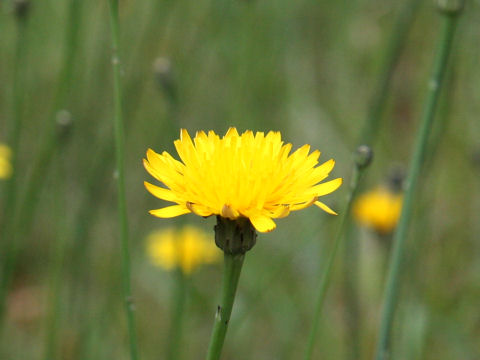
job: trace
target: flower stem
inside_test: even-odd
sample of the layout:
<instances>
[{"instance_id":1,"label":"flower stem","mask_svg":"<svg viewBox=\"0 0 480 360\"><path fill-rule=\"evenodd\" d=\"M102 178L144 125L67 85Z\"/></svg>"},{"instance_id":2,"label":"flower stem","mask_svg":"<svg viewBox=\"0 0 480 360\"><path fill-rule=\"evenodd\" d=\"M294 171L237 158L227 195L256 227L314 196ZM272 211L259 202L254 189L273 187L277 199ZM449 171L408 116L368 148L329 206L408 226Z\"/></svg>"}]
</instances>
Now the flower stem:
<instances>
[{"instance_id":1,"label":"flower stem","mask_svg":"<svg viewBox=\"0 0 480 360\"><path fill-rule=\"evenodd\" d=\"M381 73L377 80L374 93L370 104L366 121L362 132L360 138L359 144L364 144L373 147L379 131L382 116L388 97L391 81L397 64L405 44L408 33L416 12L423 0L411 0L403 4L397 17L388 43L383 62Z\"/></svg>"},{"instance_id":2,"label":"flower stem","mask_svg":"<svg viewBox=\"0 0 480 360\"><path fill-rule=\"evenodd\" d=\"M71 91L71 85L73 82L74 68L79 37L81 7L83 2L79 0L70 0L69 5L67 26L64 39L62 64L59 76L58 86L55 91L55 95L51 112L45 122L47 124L46 135L40 148L33 164L33 168L27 182L25 192L19 210L19 214L18 218L21 223L17 223L15 227L19 232L18 238L21 239L28 235L31 227L38 201L39 190L47 177L46 175L53 157L60 144L58 138L55 118L59 111L65 108L70 97Z\"/></svg>"},{"instance_id":3,"label":"flower stem","mask_svg":"<svg viewBox=\"0 0 480 360\"><path fill-rule=\"evenodd\" d=\"M409 30L422 0L410 0L402 4L392 29L385 53L382 60L382 65L379 76L376 80L375 86L361 134L359 138L359 144L366 144L374 148L378 134L382 124L382 117L387 101L394 72L404 47ZM346 267L343 269L344 275L344 288L346 303L346 323L348 331L348 347L351 359L359 359L361 351L360 327L361 315L359 305L357 284L354 278L358 271L359 262L358 255L358 244L353 222L350 217L345 234L344 263Z\"/></svg>"},{"instance_id":4,"label":"flower stem","mask_svg":"<svg viewBox=\"0 0 480 360\"><path fill-rule=\"evenodd\" d=\"M67 245L67 222L65 218L66 209L65 188L65 169L64 171L62 152L57 157L57 174L56 189L54 199L54 206L57 213L56 235L52 245L50 260L48 306L48 312L46 322L46 328L45 349L43 358L47 360L56 358L59 335L59 321L61 317L61 302L62 278L65 256Z\"/></svg>"},{"instance_id":5,"label":"flower stem","mask_svg":"<svg viewBox=\"0 0 480 360\"><path fill-rule=\"evenodd\" d=\"M13 98L12 107L12 120L9 125L8 142L12 152L11 158L12 174L6 183L4 193L6 198L3 207L3 218L0 225L0 239L3 243L2 248L2 268L0 286L0 327L2 326L5 312L5 301L13 274L18 246L16 240L17 236L14 225L16 217L18 176L18 156L20 144L21 131L22 127L25 72L25 58L27 47L27 40L28 10L24 10L27 12L16 12L17 38L15 44L15 51L13 67L13 81L12 92Z\"/></svg>"},{"instance_id":6,"label":"flower stem","mask_svg":"<svg viewBox=\"0 0 480 360\"><path fill-rule=\"evenodd\" d=\"M172 300L171 324L170 327L169 338L166 360L175 360L180 358L180 346L182 338L183 319L187 290L187 278L180 267L175 273L174 284L174 288Z\"/></svg>"},{"instance_id":7,"label":"flower stem","mask_svg":"<svg viewBox=\"0 0 480 360\"><path fill-rule=\"evenodd\" d=\"M208 360L218 360L220 357L225 338L232 309L239 278L245 255L243 254L232 254L225 252L224 255L224 272L222 284L222 292L221 305L218 306L215 318L214 326L206 358Z\"/></svg>"},{"instance_id":8,"label":"flower stem","mask_svg":"<svg viewBox=\"0 0 480 360\"><path fill-rule=\"evenodd\" d=\"M128 240L128 224L126 204L125 185L124 154L124 141L123 124L122 101L122 90L120 80L120 63L118 50L119 38L118 0L109 0L112 40L112 58L114 89L114 125L117 177L117 194L122 256L122 274L123 290L129 337L130 355L132 360L136 360L138 356L134 311L134 307L132 302L130 276L130 256Z\"/></svg>"},{"instance_id":9,"label":"flower stem","mask_svg":"<svg viewBox=\"0 0 480 360\"><path fill-rule=\"evenodd\" d=\"M5 281L10 282L8 278L14 270L17 254L22 249L25 236L29 233L34 217L35 211L39 196L39 190L47 177L45 176L52 158L59 143L56 124L54 120L55 115L65 104L68 97L70 86L72 80L75 52L78 43L79 15L80 0L70 0L69 13L69 19L66 34L64 48L64 57L61 70L59 83L55 95L53 111L49 118L52 119L48 124L47 135L43 144L35 161L29 178L25 187L23 198L19 199L18 214L15 219L9 220L12 228L15 243L10 251L5 252L9 259L6 263L9 264L10 269L4 273ZM3 309L3 305L0 305L0 319ZM18 60L14 63L21 68L19 59ZM13 214L13 211L7 211L6 214ZM24 18L20 18L19 21L25 22ZM13 153L14 157L18 151L14 151ZM9 191L8 193L16 194Z\"/></svg>"},{"instance_id":10,"label":"flower stem","mask_svg":"<svg viewBox=\"0 0 480 360\"><path fill-rule=\"evenodd\" d=\"M355 198L360 180L371 160L371 152L364 157L360 149L365 148L369 151L371 150L367 147L361 146L357 151L357 157L355 162L353 174L348 195L346 207L342 213L332 249L327 260L325 267L319 277L321 279L318 290L315 307L314 315L312 321L312 326L309 334L304 360L310 360L312 355L318 328L319 321L326 293L331 279L334 262L344 233L349 219L353 200Z\"/></svg>"},{"instance_id":11,"label":"flower stem","mask_svg":"<svg viewBox=\"0 0 480 360\"><path fill-rule=\"evenodd\" d=\"M361 313L359 297L358 280L358 275L360 262L359 255L359 244L358 239L355 233L355 229L351 216L346 226L345 235L345 244L343 248L343 296L345 300L344 318L347 334L346 344L349 354L347 358L352 359L359 359L361 356L361 335L360 331L361 327Z\"/></svg>"},{"instance_id":12,"label":"flower stem","mask_svg":"<svg viewBox=\"0 0 480 360\"><path fill-rule=\"evenodd\" d=\"M426 101L420 127L415 144L412 162L409 169L404 198L404 202L398 226L394 235L393 251L388 273L384 297L384 305L382 310L379 337L376 352L376 360L383 360L389 357L389 344L399 287L399 281L408 227L413 213L413 207L416 195L420 174L422 170L428 141L428 136L431 129L436 107L446 68L449 55L451 51L453 37L456 27L458 16L461 10L461 5L455 10L441 11L443 21L439 45L434 59L433 70L429 83Z\"/></svg>"}]
</instances>

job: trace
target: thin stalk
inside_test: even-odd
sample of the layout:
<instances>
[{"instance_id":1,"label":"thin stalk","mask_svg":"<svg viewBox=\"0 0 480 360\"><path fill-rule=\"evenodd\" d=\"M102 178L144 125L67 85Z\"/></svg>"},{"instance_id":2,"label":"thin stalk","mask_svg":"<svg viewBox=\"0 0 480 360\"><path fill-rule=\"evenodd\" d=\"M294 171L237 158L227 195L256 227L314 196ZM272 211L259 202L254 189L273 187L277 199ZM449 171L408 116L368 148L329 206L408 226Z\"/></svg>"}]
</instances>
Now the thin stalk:
<instances>
[{"instance_id":1,"label":"thin stalk","mask_svg":"<svg viewBox=\"0 0 480 360\"><path fill-rule=\"evenodd\" d=\"M187 289L187 283L188 279L180 267L175 273L174 284L174 288L172 300L171 322L169 334L169 339L166 360L175 360L180 358L180 353L182 336L183 322Z\"/></svg>"},{"instance_id":2,"label":"thin stalk","mask_svg":"<svg viewBox=\"0 0 480 360\"><path fill-rule=\"evenodd\" d=\"M359 359L361 356L361 339L360 335L361 323L361 313L359 297L358 280L358 276L360 264L359 253L359 245L358 238L355 233L355 227L350 217L345 234L345 244L343 250L343 293L345 301L345 308L344 312L347 335L347 347L350 359ZM354 198L352 202L356 200Z\"/></svg>"},{"instance_id":3,"label":"thin stalk","mask_svg":"<svg viewBox=\"0 0 480 360\"><path fill-rule=\"evenodd\" d=\"M65 181L64 170L61 156L58 160L57 179L54 200L57 214L56 219L57 231L56 238L52 246L50 266L49 275L50 273L49 286L48 305L49 307L47 319L47 325L44 358L46 360L57 358L57 351L59 328L61 291L62 287L62 278L66 247L67 226L65 216L66 211L65 196Z\"/></svg>"},{"instance_id":4,"label":"thin stalk","mask_svg":"<svg viewBox=\"0 0 480 360\"><path fill-rule=\"evenodd\" d=\"M368 154L365 158L367 161L362 164L356 160L347 200L346 207L342 213L332 249L327 260L325 267L319 277L321 278L316 299L315 310L312 322L312 326L310 331L304 356L304 360L310 360L312 355L318 328L319 321L321 314L326 293L331 279L334 262L348 223L347 219L349 219L352 206L352 202L356 195L361 177L362 177L366 168L370 162L372 154L368 148ZM360 147L356 154L362 155L359 150L367 147Z\"/></svg>"},{"instance_id":5,"label":"thin stalk","mask_svg":"<svg viewBox=\"0 0 480 360\"><path fill-rule=\"evenodd\" d=\"M433 70L429 83L427 96L419 130L415 144L414 151L408 174L403 206L398 226L394 235L393 251L390 263L384 297L384 305L382 310L379 337L375 359L380 360L387 359L389 355L390 339L396 304L398 296L400 276L408 228L413 212L413 207L417 193L417 189L425 158L428 141L428 136L432 127L436 107L448 60L450 54L460 8L455 11L442 11L442 26L439 45L434 59Z\"/></svg>"},{"instance_id":6,"label":"thin stalk","mask_svg":"<svg viewBox=\"0 0 480 360\"><path fill-rule=\"evenodd\" d=\"M369 107L367 119L360 137L358 146L364 144L373 147L379 132L380 124L383 112L387 101L392 78L397 64L406 42L407 35L419 6L423 0L410 0L403 5L393 27L392 31L383 60L381 74L378 78L374 88L374 93Z\"/></svg>"},{"instance_id":7,"label":"thin stalk","mask_svg":"<svg viewBox=\"0 0 480 360\"><path fill-rule=\"evenodd\" d=\"M33 165L32 171L27 183L25 193L23 197L19 211L18 223L15 225L19 232L19 238L21 239L27 235L30 231L36 208L38 201L39 189L41 189L52 159L59 144L57 139L55 118L59 110L65 108L70 97L76 53L78 46L78 35L80 23L80 14L82 1L76 0L70 0L67 25L64 42L64 51L61 69L58 84L54 98L52 110L46 122L47 126L47 132Z\"/></svg>"},{"instance_id":8,"label":"thin stalk","mask_svg":"<svg viewBox=\"0 0 480 360\"><path fill-rule=\"evenodd\" d=\"M90 298L83 296L91 285L92 275L88 265L88 257L91 246L91 229L95 223L98 207L94 206L100 197L105 196L103 183L107 177L111 176L112 170L106 165L113 156L114 143L113 139L109 139L100 143L96 152L95 161L87 172L87 179L84 186L83 196L73 228L73 245L71 251L75 255L72 259L73 263L71 269L74 287L71 292L71 302L75 312L74 316L82 325L82 334L89 334L92 324L87 324L90 320L85 318L83 310ZM125 113L125 129L128 133L128 129L135 121L135 113L140 97L140 92L143 88L138 87L138 79L134 76L130 76L124 87L125 93L129 94L129 101ZM152 20L149 27L158 22L158 11L161 1L156 1L155 11L152 12ZM172 112L169 118L174 122L170 122L172 129L177 123L178 114ZM143 40L140 49L148 45L148 41ZM135 58L131 63L138 63L139 59ZM83 343L84 337L80 337L79 344ZM156 31L145 31L147 35ZM142 51L136 51L137 56Z\"/></svg>"},{"instance_id":9,"label":"thin stalk","mask_svg":"<svg viewBox=\"0 0 480 360\"><path fill-rule=\"evenodd\" d=\"M410 0L402 4L398 14L395 19L387 46L382 61L380 72L374 85L374 89L358 144L368 144L373 150L382 123L382 119L390 91L394 73L406 43L407 36L417 12L423 0ZM357 284L354 277L358 270L359 263L358 254L358 244L353 222L350 217L347 225L344 255L344 288L347 307L346 320L349 341L350 359L359 359L361 352L360 326L361 316Z\"/></svg>"},{"instance_id":10,"label":"thin stalk","mask_svg":"<svg viewBox=\"0 0 480 360\"><path fill-rule=\"evenodd\" d=\"M16 237L14 225L17 205L18 165L18 157L22 125L22 116L24 94L25 56L27 45L27 32L28 14L24 14L17 14L16 22L17 28L17 37L15 45L15 53L13 67L13 86L12 91L13 95L12 112L12 117L9 126L8 142L12 151L11 162L13 170L12 174L5 184L5 192L6 197L3 207L3 217L0 229L0 238L3 244L3 249L2 269L0 287L0 327L2 326L5 312L5 300L14 270L15 256L18 247L16 241Z\"/></svg>"},{"instance_id":11,"label":"thin stalk","mask_svg":"<svg viewBox=\"0 0 480 360\"><path fill-rule=\"evenodd\" d=\"M280 257L276 256L274 263L269 264L262 277L258 278L258 282L252 290L247 294L249 299L253 300L249 306L241 309L237 321L230 326L230 334L236 334L247 322L248 318L254 316L264 310L263 308L269 305L265 298L268 293L267 290L275 284L277 279L284 275L285 271L285 268L292 264L292 253L288 251ZM315 231L313 226L306 226L302 228L302 232L299 237L298 235L299 241L295 243L295 250L300 253L310 242L310 241L314 235ZM320 220L318 228L321 228L324 223L323 218Z\"/></svg>"},{"instance_id":12,"label":"thin stalk","mask_svg":"<svg viewBox=\"0 0 480 360\"><path fill-rule=\"evenodd\" d=\"M66 101L72 79L75 51L77 47L78 17L80 0L71 0L70 5L68 26L65 41L65 53L59 83L55 97L53 110L50 116L52 120L47 131L47 136L34 163L32 172L27 182L25 193L19 204L18 215L14 217L14 211L4 211L10 217L5 219L4 227L8 227L12 229L2 231L13 232L12 244L7 243L9 249L5 251L6 256L4 273L0 290L0 323L3 315L4 299L4 294L13 273L18 253L21 249L23 240L30 230L37 203L39 191L42 185L52 157L58 145L57 141L56 124L54 120L55 114ZM19 35L18 46L25 46L24 24L27 19L19 18ZM16 108L14 118L20 117L22 94L15 95ZM17 50L17 57L15 61L15 67L20 70L21 66L24 49ZM16 197L16 190L8 190L7 193L14 198ZM18 85L14 85L14 94L19 93ZM13 158L17 155L18 151L13 149ZM0 238L10 239L5 233ZM14 122L19 125L19 119ZM12 176L12 182L17 183ZM7 203L15 200L9 199Z\"/></svg>"},{"instance_id":13,"label":"thin stalk","mask_svg":"<svg viewBox=\"0 0 480 360\"><path fill-rule=\"evenodd\" d=\"M234 254L224 253L224 272L222 284L222 291L221 304L217 309L214 326L206 358L208 360L218 360L220 357L224 342L231 314L237 287L240 274L244 259L245 254Z\"/></svg>"},{"instance_id":14,"label":"thin stalk","mask_svg":"<svg viewBox=\"0 0 480 360\"><path fill-rule=\"evenodd\" d=\"M124 150L124 141L122 103L122 90L120 80L119 37L118 0L110 0L110 19L112 38L112 60L114 89L114 115L113 120L114 124L115 146L116 158L118 211L120 230L122 261L122 275L123 289L129 337L130 355L132 360L136 360L138 356L134 311L131 293L130 254L129 250L128 227L125 187Z\"/></svg>"}]
</instances>

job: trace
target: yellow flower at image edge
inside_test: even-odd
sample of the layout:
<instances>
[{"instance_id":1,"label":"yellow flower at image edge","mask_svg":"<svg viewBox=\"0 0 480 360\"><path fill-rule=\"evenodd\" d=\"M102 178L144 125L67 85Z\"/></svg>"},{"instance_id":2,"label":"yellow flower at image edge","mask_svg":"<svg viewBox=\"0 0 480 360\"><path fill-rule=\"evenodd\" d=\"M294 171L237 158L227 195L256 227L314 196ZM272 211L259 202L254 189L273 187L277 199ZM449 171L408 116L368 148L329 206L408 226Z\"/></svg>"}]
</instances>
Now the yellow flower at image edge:
<instances>
[{"instance_id":1,"label":"yellow flower at image edge","mask_svg":"<svg viewBox=\"0 0 480 360\"><path fill-rule=\"evenodd\" d=\"M357 200L354 205L353 211L355 219L361 224L371 228L382 234L387 234L393 231L396 226L400 216L403 198L401 194L393 192L386 188L380 187L360 196Z\"/></svg>"},{"instance_id":2,"label":"yellow flower at image edge","mask_svg":"<svg viewBox=\"0 0 480 360\"><path fill-rule=\"evenodd\" d=\"M221 257L221 252L204 232L197 228L192 226L187 226L181 229L170 228L153 232L147 238L147 252L153 264L162 267L167 270L171 270L178 267L186 274L190 274L200 265L214 263L218 261Z\"/></svg>"},{"instance_id":3,"label":"yellow flower at image edge","mask_svg":"<svg viewBox=\"0 0 480 360\"><path fill-rule=\"evenodd\" d=\"M11 151L9 147L3 144L0 144L0 179L7 179L11 176L12 172L12 167L10 161L11 155Z\"/></svg>"},{"instance_id":4,"label":"yellow flower at image edge","mask_svg":"<svg viewBox=\"0 0 480 360\"><path fill-rule=\"evenodd\" d=\"M336 213L317 199L321 196L326 195L336 190L342 183L341 177L321 184L336 164L332 158L317 167L320 152L316 150L310 153L310 146L306 144L291 154L292 144L282 142L280 133L271 131L267 133L247 131L240 135L235 128L230 128L222 138L213 132L198 131L193 141L185 129L181 130L180 139L174 142L177 151L181 161L176 160L167 152L159 154L149 149L144 164L146 170L167 187L161 187L145 182L146 189L157 198L176 203L175 205L149 211L152 215L163 218L169 218L192 212L203 217L216 215L233 220L241 217L248 218L254 227L261 232L269 232L277 226L272 219L285 217L292 211L303 209L314 204L330 214Z\"/></svg>"}]
</instances>

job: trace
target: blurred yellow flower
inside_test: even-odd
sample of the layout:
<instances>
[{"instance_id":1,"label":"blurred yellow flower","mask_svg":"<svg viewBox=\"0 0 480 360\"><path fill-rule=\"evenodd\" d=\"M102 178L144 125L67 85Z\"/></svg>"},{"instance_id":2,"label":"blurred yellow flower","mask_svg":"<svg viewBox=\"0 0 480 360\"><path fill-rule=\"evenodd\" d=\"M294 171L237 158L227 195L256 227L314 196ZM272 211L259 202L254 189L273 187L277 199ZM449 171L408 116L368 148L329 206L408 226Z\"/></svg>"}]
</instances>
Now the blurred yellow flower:
<instances>
[{"instance_id":1,"label":"blurred yellow flower","mask_svg":"<svg viewBox=\"0 0 480 360\"><path fill-rule=\"evenodd\" d=\"M403 196L399 193L394 192L384 187L379 187L358 197L354 205L353 210L354 216L359 223L367 227L369 227L382 234L387 234L393 231L396 226L400 216Z\"/></svg>"},{"instance_id":2,"label":"blurred yellow flower","mask_svg":"<svg viewBox=\"0 0 480 360\"><path fill-rule=\"evenodd\" d=\"M201 230L192 226L186 226L181 229L169 228L151 233L147 238L147 252L153 264L162 267L167 270L171 270L179 267L185 274L189 274L200 265L204 264L215 263L220 259L222 253L211 240L211 238Z\"/></svg>"},{"instance_id":3,"label":"blurred yellow flower","mask_svg":"<svg viewBox=\"0 0 480 360\"><path fill-rule=\"evenodd\" d=\"M149 149L144 164L146 170L167 187L159 187L145 182L146 189L157 198L176 203L175 205L149 211L152 215L163 218L173 217L192 212L205 217L215 214L232 220L241 217L248 218L254 227L261 232L269 232L277 226L272 219L285 217L292 211L303 209L314 204L330 214L336 214L328 206L318 201L318 197L331 193L341 185L343 179L339 178L318 184L327 177L334 166L333 158L317 167L320 152L316 150L309 154L310 146L306 144L291 154L292 143L284 144L280 133L271 131L266 135L262 132L247 131L240 135L235 128L230 128L222 139L212 131L197 133L193 141L186 130L182 128L180 139L173 142L182 162L176 160L166 152L159 154Z\"/></svg>"},{"instance_id":4,"label":"blurred yellow flower","mask_svg":"<svg viewBox=\"0 0 480 360\"><path fill-rule=\"evenodd\" d=\"M11 176L12 172L12 167L10 161L11 156L11 152L10 148L6 145L2 144L0 144L0 179L7 179Z\"/></svg>"}]
</instances>

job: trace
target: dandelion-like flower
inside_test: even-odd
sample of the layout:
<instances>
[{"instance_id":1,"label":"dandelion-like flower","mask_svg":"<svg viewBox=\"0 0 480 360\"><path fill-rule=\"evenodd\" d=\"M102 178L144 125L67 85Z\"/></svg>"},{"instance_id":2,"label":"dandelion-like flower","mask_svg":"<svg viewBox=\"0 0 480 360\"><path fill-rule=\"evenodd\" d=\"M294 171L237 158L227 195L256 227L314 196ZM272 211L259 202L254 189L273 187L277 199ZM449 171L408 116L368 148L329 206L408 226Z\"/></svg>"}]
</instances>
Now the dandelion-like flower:
<instances>
[{"instance_id":1,"label":"dandelion-like flower","mask_svg":"<svg viewBox=\"0 0 480 360\"><path fill-rule=\"evenodd\" d=\"M157 198L176 203L175 205L149 211L152 215L163 218L168 218L190 213L205 217L215 214L228 219L248 218L255 229L261 232L269 232L277 226L272 219L285 217L292 211L303 209L314 204L331 215L336 213L317 198L329 194L336 190L343 181L339 178L321 183L329 175L335 164L333 158L317 166L320 153L317 149L310 153L310 146L306 144L291 154L292 144L283 142L280 133L271 131L268 133L247 131L240 135L235 128L230 128L222 138L213 132L198 131L193 141L185 129L181 130L180 139L174 142L177 151L181 161L176 160L167 152L159 154L149 149L144 164L147 171L166 187L161 187L145 182L146 189Z\"/></svg>"},{"instance_id":2,"label":"dandelion-like flower","mask_svg":"<svg viewBox=\"0 0 480 360\"><path fill-rule=\"evenodd\" d=\"M185 274L190 274L199 266L203 264L211 264L219 261L221 257L221 252L204 232L198 228L193 226L186 226L181 229L169 228L152 232L147 238L147 253L154 265L159 266L167 270L172 270L179 267Z\"/></svg>"},{"instance_id":3,"label":"dandelion-like flower","mask_svg":"<svg viewBox=\"0 0 480 360\"><path fill-rule=\"evenodd\" d=\"M369 227L381 234L387 234L392 232L396 226L400 216L403 198L401 194L384 187L379 187L377 188L358 197L358 198L354 205L353 211L355 219L361 224L367 227Z\"/></svg>"},{"instance_id":4,"label":"dandelion-like flower","mask_svg":"<svg viewBox=\"0 0 480 360\"><path fill-rule=\"evenodd\" d=\"M0 144L0 179L7 179L11 176L12 172L12 167L10 161L11 156L11 152L10 148L6 145L2 144Z\"/></svg>"}]
</instances>

